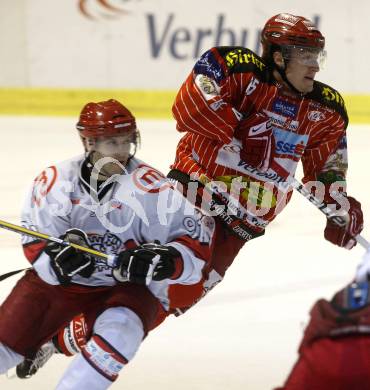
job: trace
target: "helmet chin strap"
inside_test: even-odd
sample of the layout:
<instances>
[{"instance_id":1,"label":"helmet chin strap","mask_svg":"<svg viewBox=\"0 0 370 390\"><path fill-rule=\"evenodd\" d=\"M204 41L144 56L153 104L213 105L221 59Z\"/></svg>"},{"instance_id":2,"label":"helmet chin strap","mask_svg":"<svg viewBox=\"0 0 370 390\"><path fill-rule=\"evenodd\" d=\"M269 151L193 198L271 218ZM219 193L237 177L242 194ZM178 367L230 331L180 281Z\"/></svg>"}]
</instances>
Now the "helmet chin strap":
<instances>
[{"instance_id":1,"label":"helmet chin strap","mask_svg":"<svg viewBox=\"0 0 370 390\"><path fill-rule=\"evenodd\" d=\"M302 96L304 95L304 93L298 90L288 79L285 72L286 68L286 67L285 63L283 67L279 67L274 61L274 67L278 72L282 78L285 83L296 93Z\"/></svg>"}]
</instances>

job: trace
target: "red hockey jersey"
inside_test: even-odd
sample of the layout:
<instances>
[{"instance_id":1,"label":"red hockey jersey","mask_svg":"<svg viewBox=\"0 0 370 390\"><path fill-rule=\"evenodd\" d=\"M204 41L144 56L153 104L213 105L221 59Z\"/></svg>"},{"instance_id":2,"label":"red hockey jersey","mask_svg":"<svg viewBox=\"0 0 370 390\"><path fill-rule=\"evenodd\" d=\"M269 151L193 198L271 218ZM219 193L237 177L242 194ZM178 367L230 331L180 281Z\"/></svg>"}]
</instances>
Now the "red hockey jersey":
<instances>
[{"instance_id":1,"label":"red hockey jersey","mask_svg":"<svg viewBox=\"0 0 370 390\"><path fill-rule=\"evenodd\" d=\"M261 230L280 212L290 199L290 195L284 186L280 186L288 175L294 176L299 160L303 162L304 182L319 180L327 185L339 180L344 184L347 167L346 129L348 122L344 101L338 92L325 84L315 81L313 91L304 95L299 95L288 90L274 79L271 70L264 60L248 49L240 47L217 47L206 52L195 65L191 73L178 92L173 108L173 114L177 122L177 130L186 133L178 144L175 162L171 167L188 174L204 175L211 179L225 183L229 190L235 177L242 184L239 199L240 214L246 223L257 231ZM240 120L257 113L262 113L270 118L273 126L274 146L272 161L267 171L261 172L243 162L240 157L241 142L233 136Z\"/></svg>"}]
</instances>

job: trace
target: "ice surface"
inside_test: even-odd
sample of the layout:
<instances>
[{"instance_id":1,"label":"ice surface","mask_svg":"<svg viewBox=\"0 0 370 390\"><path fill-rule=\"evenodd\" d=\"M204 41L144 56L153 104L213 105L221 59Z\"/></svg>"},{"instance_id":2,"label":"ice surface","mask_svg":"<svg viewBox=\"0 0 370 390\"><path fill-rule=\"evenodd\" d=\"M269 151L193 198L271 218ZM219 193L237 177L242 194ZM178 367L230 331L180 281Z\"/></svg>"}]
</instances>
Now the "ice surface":
<instances>
[{"instance_id":1,"label":"ice surface","mask_svg":"<svg viewBox=\"0 0 370 390\"><path fill-rule=\"evenodd\" d=\"M267 390L282 383L296 357L296 350L310 306L319 297L329 297L352 278L363 253L360 247L347 251L333 246L323 239L324 217L306 200L296 193L291 203L283 213L269 228L265 236L249 243L244 247L222 283L201 302L182 317L169 319L147 337L134 360L124 370L112 389L191 390ZM0 117L1 150L0 155L1 189L0 219L18 223L22 200L33 178L45 167L81 152L82 148L74 127L76 118L48 118ZM348 135L350 168L348 177L350 194L362 201L366 221L370 216L370 170L369 166L370 126L358 126L349 127ZM176 144L181 135L176 132L173 121L160 121L138 120L142 135L142 147L137 156L165 173L173 159ZM49 390L54 388L70 359L56 356L30 380L8 379L4 376L0 376L0 388L6 390L26 389ZM28 266L21 251L18 234L0 230L0 273ZM5 298L18 278L16 276L0 283L0 301ZM363 235L369 237L369 229L365 228Z\"/></svg>"}]
</instances>

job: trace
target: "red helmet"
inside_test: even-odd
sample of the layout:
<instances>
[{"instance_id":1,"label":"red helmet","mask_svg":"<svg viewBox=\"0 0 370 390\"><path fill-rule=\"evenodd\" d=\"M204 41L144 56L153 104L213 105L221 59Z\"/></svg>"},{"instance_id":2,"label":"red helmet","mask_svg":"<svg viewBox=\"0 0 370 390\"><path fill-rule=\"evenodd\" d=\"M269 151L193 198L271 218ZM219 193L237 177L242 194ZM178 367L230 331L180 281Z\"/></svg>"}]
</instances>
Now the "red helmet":
<instances>
[{"instance_id":1,"label":"red helmet","mask_svg":"<svg viewBox=\"0 0 370 390\"><path fill-rule=\"evenodd\" d=\"M283 13L274 16L267 21L262 31L261 36L262 50L263 48L262 57L265 59L269 59L272 55L271 50L273 44L279 47L291 45L323 49L325 45L325 39L321 33L313 23L313 22L303 17L292 15L287 13Z\"/></svg>"},{"instance_id":2,"label":"red helmet","mask_svg":"<svg viewBox=\"0 0 370 390\"><path fill-rule=\"evenodd\" d=\"M92 102L85 105L82 110L76 127L82 138L89 137L94 138L119 135L125 133L135 130L136 132L136 125L135 118L128 109L119 102L113 99L96 103Z\"/></svg>"}]
</instances>

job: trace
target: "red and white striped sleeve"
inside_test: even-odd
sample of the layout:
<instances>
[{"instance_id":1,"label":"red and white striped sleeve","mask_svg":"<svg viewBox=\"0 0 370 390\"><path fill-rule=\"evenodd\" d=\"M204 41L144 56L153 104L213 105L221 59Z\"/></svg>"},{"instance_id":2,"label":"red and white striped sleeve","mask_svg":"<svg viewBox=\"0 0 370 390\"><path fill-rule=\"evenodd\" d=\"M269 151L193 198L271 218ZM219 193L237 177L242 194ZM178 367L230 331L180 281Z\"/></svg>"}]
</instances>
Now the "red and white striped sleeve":
<instances>
[{"instance_id":1,"label":"red and white striped sleeve","mask_svg":"<svg viewBox=\"0 0 370 390\"><path fill-rule=\"evenodd\" d=\"M346 133L344 119L338 114L327 119L318 129L316 129L302 158L304 174L303 182L319 180L328 185L338 180L345 181L348 164L347 153Z\"/></svg>"},{"instance_id":2,"label":"red and white striped sleeve","mask_svg":"<svg viewBox=\"0 0 370 390\"><path fill-rule=\"evenodd\" d=\"M233 136L234 131L240 120L240 115L231 103L232 89L233 85L223 58L218 53L216 48L214 48L205 53L195 65L193 70L181 87L176 97L172 110L177 123L177 131L196 133L208 138L224 143L229 143Z\"/></svg>"}]
</instances>

